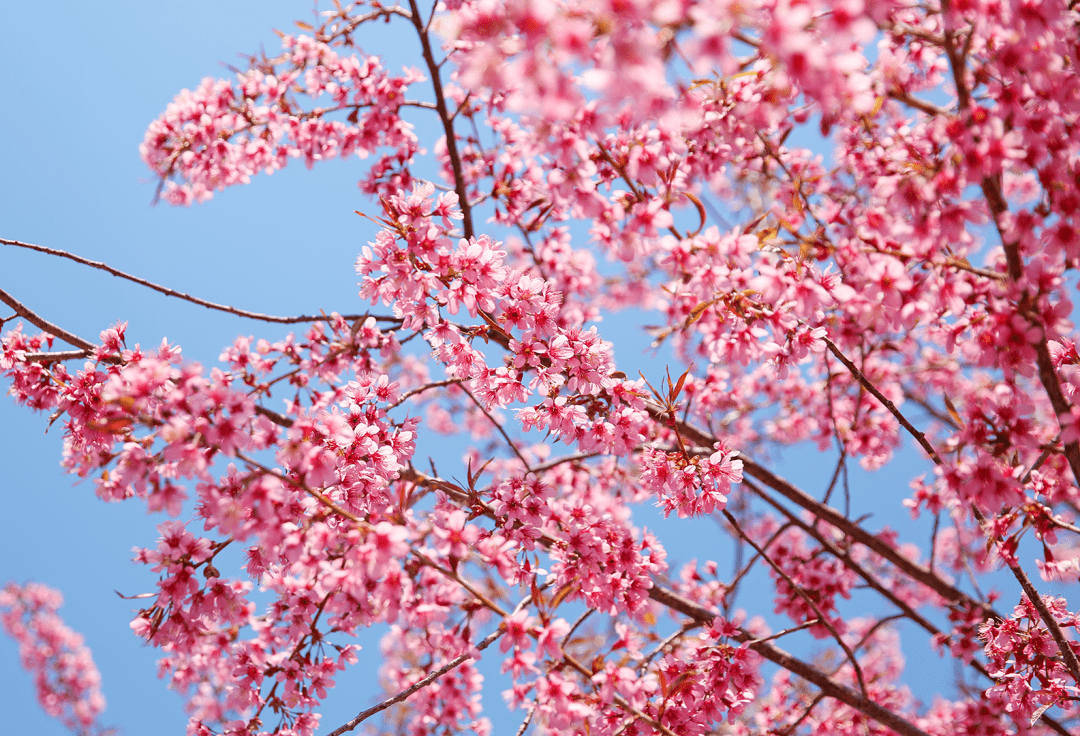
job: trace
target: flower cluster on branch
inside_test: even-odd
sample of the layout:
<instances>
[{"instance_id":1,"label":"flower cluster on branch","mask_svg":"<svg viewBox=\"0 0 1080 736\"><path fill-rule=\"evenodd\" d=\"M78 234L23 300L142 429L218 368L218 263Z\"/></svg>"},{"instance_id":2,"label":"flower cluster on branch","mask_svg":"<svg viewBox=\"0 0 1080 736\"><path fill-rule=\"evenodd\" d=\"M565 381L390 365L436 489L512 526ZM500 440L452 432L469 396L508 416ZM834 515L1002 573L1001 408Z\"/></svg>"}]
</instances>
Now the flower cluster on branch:
<instances>
[{"instance_id":1,"label":"flower cluster on branch","mask_svg":"<svg viewBox=\"0 0 1080 736\"><path fill-rule=\"evenodd\" d=\"M429 9L371 1L333 7L238 75L182 92L148 130L141 152L170 204L193 204L289 161L370 156L358 176L375 230L355 261L364 313L269 321L310 323L287 338L240 337L206 370L165 340L154 350L128 345L125 323L104 330L96 343L72 335L1 290L21 323L0 337L0 366L15 401L64 421L64 465L110 502L137 499L166 516L156 545L135 552L157 583L131 624L136 635L161 650L160 672L186 699L193 736L313 735L335 677L357 661L355 636L380 626L386 699L330 732L339 736L379 712L401 733L491 733L478 659L499 656L506 700L527 732L597 736L1068 734L1080 724L1080 667L1075 602L1042 593L1030 576L1080 583L1080 376L1072 300L1080 250L1080 10L1062 0L840 0L446 0ZM848 464L875 472L893 462L906 440L920 453L905 508L928 529L927 541L907 539L849 511L857 486ZM958 688L923 707L904 668L900 631L956 664ZM46 628L28 587L4 592L5 627L27 644L36 673L54 666ZM359 46L386 22L417 38L421 70L394 75ZM772 448L806 443L836 462L821 467L818 497L799 488L766 462ZM670 568L664 536L639 526L642 503L675 515L708 559ZM619 363L614 344L643 310L656 348L669 348L676 370ZM47 686L87 729L102 707L87 663ZM462 439L461 463L443 475L417 450L433 434ZM429 147L439 184L418 176L423 126L439 128ZM264 316L151 287L251 319ZM1020 601L1009 617L994 609L997 600ZM721 530L698 540L704 517Z\"/></svg>"}]
</instances>

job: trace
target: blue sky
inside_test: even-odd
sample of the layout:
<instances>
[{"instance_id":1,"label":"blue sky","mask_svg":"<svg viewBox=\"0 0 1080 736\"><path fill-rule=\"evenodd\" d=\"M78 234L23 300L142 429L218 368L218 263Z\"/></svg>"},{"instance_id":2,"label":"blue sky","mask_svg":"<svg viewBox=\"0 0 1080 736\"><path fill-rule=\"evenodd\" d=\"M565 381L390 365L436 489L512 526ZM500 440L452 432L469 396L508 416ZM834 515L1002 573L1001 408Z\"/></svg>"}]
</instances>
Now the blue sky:
<instances>
[{"instance_id":1,"label":"blue sky","mask_svg":"<svg viewBox=\"0 0 1080 736\"><path fill-rule=\"evenodd\" d=\"M217 195L210 203L185 209L151 205L155 185L137 153L146 127L181 88L196 86L204 76L229 76L220 62L240 64L237 53L278 50L272 28L289 29L294 19L310 19L307 4L277 0L190 0L182 4L53 2L45 15L28 2L0 5L0 42L8 65L0 89L7 110L0 118L0 236L63 249L205 298L274 314L361 310L353 264L357 252L373 235L372 225L352 212L369 207L355 187L361 169L357 162L329 162L308 173L300 164ZM34 579L63 590L68 601L61 614L88 639L102 673L109 706L103 721L127 734L181 734L186 720L178 699L156 679L154 651L142 647L127 628L133 603L116 597L150 590L148 572L129 564L132 545L152 546L159 517L148 517L138 504L104 505L59 469L60 431L45 432L47 417L34 417L5 399L0 402L0 491L9 510L7 530L0 538L0 581ZM98 271L43 255L0 246L0 285L40 314L89 340L118 320L129 320L128 341L154 347L164 336L181 345L187 357L209 364L237 334L278 335L283 331L171 300ZM14 643L0 636L0 708L9 733L63 734L67 731L37 708L30 679L20 672ZM323 724L335 726L373 701L377 648L367 645L364 666L335 694ZM904 528L906 520L897 504L913 471L859 477L862 506ZM719 535L711 522L701 520L671 553L684 561L706 540L698 556L720 558L729 545L706 541ZM936 660L915 640L914 647L926 699L949 679L950 665ZM824 486L822 464L813 452L788 452L786 467L812 491ZM413 47L381 26L376 53L407 55ZM677 529L656 517L643 523ZM516 726L502 716L496 726ZM498 703L497 687L487 701Z\"/></svg>"}]
</instances>

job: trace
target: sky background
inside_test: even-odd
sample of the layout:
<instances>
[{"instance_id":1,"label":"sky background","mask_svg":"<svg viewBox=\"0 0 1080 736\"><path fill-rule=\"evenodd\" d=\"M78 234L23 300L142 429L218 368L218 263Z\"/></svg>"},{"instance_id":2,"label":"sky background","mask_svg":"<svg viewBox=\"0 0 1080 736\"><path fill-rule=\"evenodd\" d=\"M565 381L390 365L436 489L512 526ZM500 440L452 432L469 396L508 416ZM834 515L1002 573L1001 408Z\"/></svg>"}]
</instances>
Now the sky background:
<instances>
[{"instance_id":1,"label":"sky background","mask_svg":"<svg viewBox=\"0 0 1080 736\"><path fill-rule=\"evenodd\" d=\"M300 163L216 195L212 202L185 209L151 205L155 184L137 152L147 126L182 88L194 88L204 76L229 77L221 62L243 66L237 54L280 49L272 29L291 29L293 19L310 20L310 4L277 0L191 0L177 4L134 2L56 2L43 14L33 3L0 4L0 42L8 68L0 83L0 236L66 250L206 299L279 315L365 309L356 294L355 256L375 231L352 211L371 208L355 188L362 162L328 162L309 172ZM0 399L0 493L8 510L6 530L0 537L0 581L33 579L63 590L67 602L60 615L86 637L102 672L108 707L102 722L126 734L183 734L186 721L179 699L156 680L156 652L142 646L127 627L136 603L113 593L137 594L153 588L148 570L129 564L132 546L153 546L160 517L148 517L140 503L106 505L59 468L61 430L46 431L47 417L34 415ZM186 357L209 365L239 333L274 338L285 331L206 310L160 295L90 268L41 254L0 245L0 285L42 316L89 340L117 321L128 320L128 343L154 347L165 337L182 347ZM20 670L14 643L0 635L0 707L7 733L51 735L68 732L36 706L31 679ZM914 534L898 502L922 459L908 452L902 469L872 476L854 475L855 507ZM340 683L324 712L324 733L377 700L377 647L368 639L359 669ZM639 523L658 528L674 559L684 561L694 555L722 560L730 546L707 519L687 526L647 512ZM912 637L904 646L925 701L947 686L952 667L931 654L922 637ZM620 341L620 367L630 375L651 364L656 377L664 370L643 351L647 341L628 320L601 327L606 338ZM821 492L833 467L810 451L786 452L782 469L812 492ZM397 67L416 49L415 41L380 23L378 37L364 45ZM497 686L485 695L498 733L515 728L519 718L499 714ZM435 139L417 129L429 149Z\"/></svg>"}]
</instances>

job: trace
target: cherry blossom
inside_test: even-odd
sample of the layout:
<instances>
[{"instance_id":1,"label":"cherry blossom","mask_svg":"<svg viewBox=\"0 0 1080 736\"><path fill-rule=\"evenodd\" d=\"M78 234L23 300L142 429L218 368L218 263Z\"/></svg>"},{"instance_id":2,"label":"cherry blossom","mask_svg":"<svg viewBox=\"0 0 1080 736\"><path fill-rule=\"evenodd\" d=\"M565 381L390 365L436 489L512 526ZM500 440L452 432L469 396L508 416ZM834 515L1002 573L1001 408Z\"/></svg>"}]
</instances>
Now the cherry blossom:
<instances>
[{"instance_id":1,"label":"cherry blossom","mask_svg":"<svg viewBox=\"0 0 1080 736\"><path fill-rule=\"evenodd\" d=\"M64 466L109 502L144 503L158 518L158 540L134 551L149 580L131 630L161 653L159 673L185 700L192 735L345 733L382 712L388 728L410 734L496 731L499 695L526 734L629 734L1071 734L1080 722L1080 648L1076 644L1080 490L1080 366L1073 312L1080 253L1080 53L1077 8L1062 2L1019 0L928 2L661 0L447 0L428 10L409 4L337 3L236 74L180 93L148 129L141 151L167 204L193 204L290 161L353 160L362 195L356 305L314 305L318 316L272 317L179 295L215 310L293 326L291 334L241 334L212 364L189 360L167 339L152 349L129 344L124 322L87 341L34 312L31 297L0 296L17 317L0 339L0 368L14 401L61 423ZM62 634L80 668L59 673L48 640L56 600L36 586L9 587L0 602L51 709L87 731L102 705L81 642ZM320 720L338 676L357 662L357 637L370 629L382 636L381 694L346 724ZM902 651L933 650L958 686L927 703ZM417 67L391 73L376 54L384 22L418 39ZM896 490L895 513L919 531L859 510ZM655 355L623 350L629 327L643 327ZM793 469L788 452L822 461Z\"/></svg>"}]
</instances>

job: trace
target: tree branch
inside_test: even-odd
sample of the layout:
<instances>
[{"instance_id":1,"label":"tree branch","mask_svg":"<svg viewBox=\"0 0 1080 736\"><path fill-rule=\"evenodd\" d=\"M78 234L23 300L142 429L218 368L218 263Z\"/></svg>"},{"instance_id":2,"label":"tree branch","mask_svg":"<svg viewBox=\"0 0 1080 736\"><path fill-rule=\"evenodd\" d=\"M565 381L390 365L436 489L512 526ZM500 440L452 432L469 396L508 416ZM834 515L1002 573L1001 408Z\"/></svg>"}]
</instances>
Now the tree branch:
<instances>
[{"instance_id":1,"label":"tree branch","mask_svg":"<svg viewBox=\"0 0 1080 736\"><path fill-rule=\"evenodd\" d=\"M439 117L442 122L446 141L447 153L455 177L455 187L463 217L463 232L466 239L472 238L474 234L470 204L467 197L467 190L460 155L458 151L452 116L447 109L440 73L439 64L435 61L427 29L422 20L415 0L409 0L411 11L410 19L417 31L422 47L423 56L430 74L436 100L436 106Z\"/></svg>"},{"instance_id":2,"label":"tree branch","mask_svg":"<svg viewBox=\"0 0 1080 736\"><path fill-rule=\"evenodd\" d=\"M339 736L354 729L361 723L376 714L406 699L411 695L429 685L465 662L473 658L472 650L455 658L404 690L372 707L359 713L357 716L328 734L328 736ZM505 633L505 627L501 627L490 634L475 646L475 651L482 651L487 648ZM514 608L514 614L532 601L532 596L527 596Z\"/></svg>"},{"instance_id":3,"label":"tree branch","mask_svg":"<svg viewBox=\"0 0 1080 736\"><path fill-rule=\"evenodd\" d=\"M904 736L928 736L924 731L849 687L838 682L811 665L798 659L767 641L755 640L748 632L742 631L735 638L763 657L818 687L823 694L840 701ZM693 619L704 625L708 625L716 618L717 614L686 599L667 588L655 584L648 593L653 600Z\"/></svg>"},{"instance_id":4,"label":"tree branch","mask_svg":"<svg viewBox=\"0 0 1080 736\"><path fill-rule=\"evenodd\" d=\"M765 640L755 640L748 632L742 631L736 638L767 659L818 686L824 694L845 703L904 736L928 736L925 732L852 689L834 680L813 666L796 658ZM658 603L688 616L703 625L710 625L718 614L686 599L655 581L649 591L650 598ZM426 484L444 491L447 495L492 519L497 518L490 506L449 482L429 477L410 468L402 473L402 478L412 482ZM546 533L542 533L539 541L547 547L557 541Z\"/></svg>"},{"instance_id":5,"label":"tree branch","mask_svg":"<svg viewBox=\"0 0 1080 736\"><path fill-rule=\"evenodd\" d=\"M853 651L843 640L833 624L828 620L815 601L773 560L767 554L749 535L744 532L732 514L724 509L723 514L725 518L745 541L750 544L772 569L785 580L788 584L816 613L819 623L827 628L846 655L852 666L863 695L867 694L866 684L862 670Z\"/></svg>"},{"instance_id":6,"label":"tree branch","mask_svg":"<svg viewBox=\"0 0 1080 736\"><path fill-rule=\"evenodd\" d=\"M47 333L59 338L72 345L81 348L89 353L93 353L97 349L94 344L71 333L46 320L38 315L5 291L0 288L0 300L15 310L17 314Z\"/></svg>"},{"instance_id":7,"label":"tree branch","mask_svg":"<svg viewBox=\"0 0 1080 736\"><path fill-rule=\"evenodd\" d=\"M108 273L119 278L124 279L171 297L177 298L207 308L228 313L245 318L280 324L306 323L329 320L328 315L312 316L305 315L285 317L263 314L205 300L149 281L114 268L105 263L92 260L61 250L24 242L0 238L0 244L23 248L67 259ZM397 317L375 316L376 321L389 322L401 322ZM343 315L343 319L351 321L367 317L372 315Z\"/></svg>"}]
</instances>

